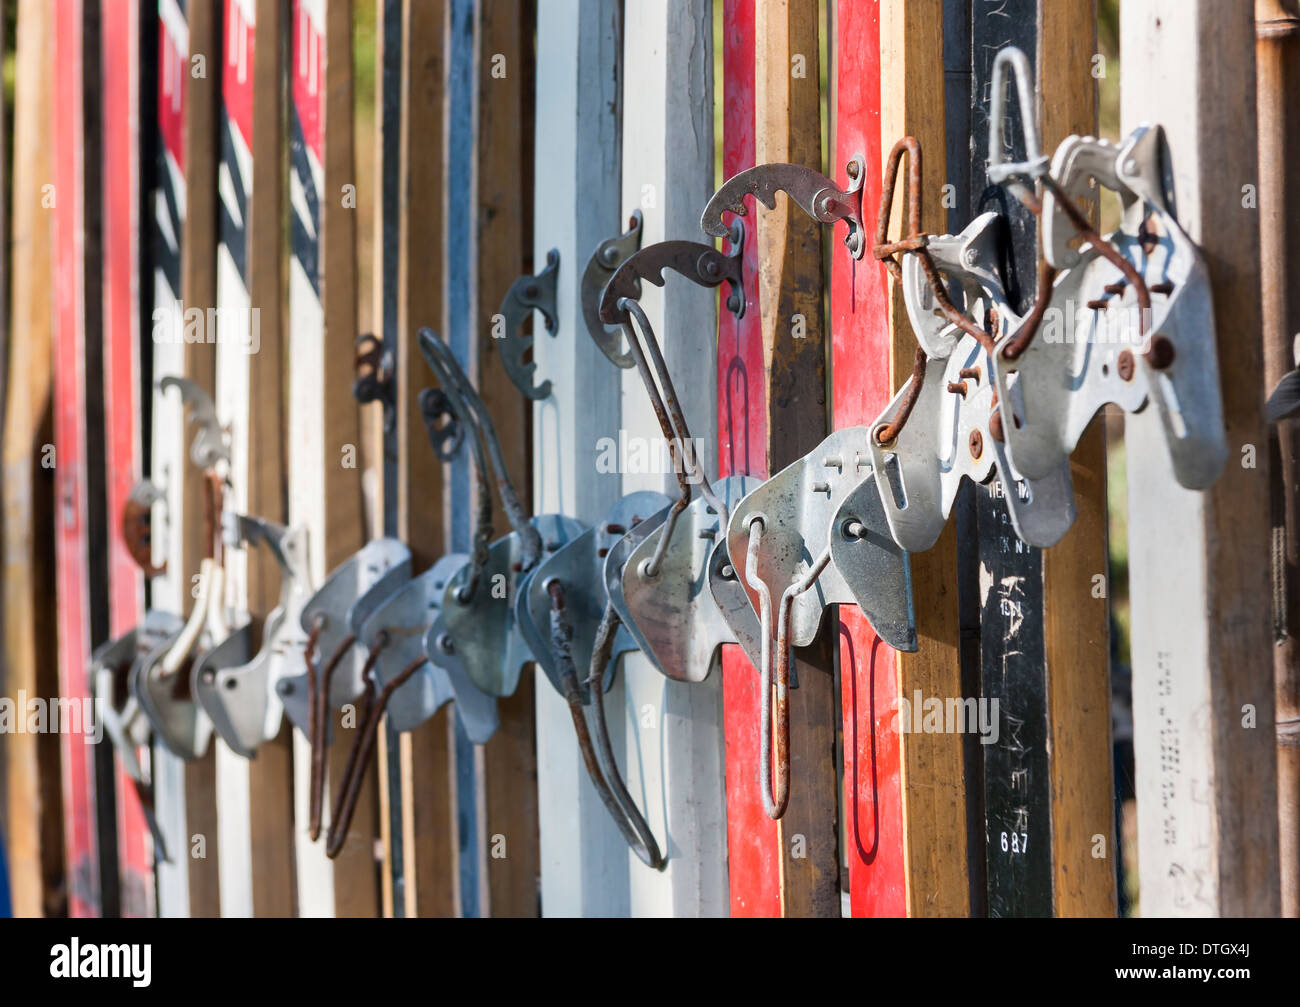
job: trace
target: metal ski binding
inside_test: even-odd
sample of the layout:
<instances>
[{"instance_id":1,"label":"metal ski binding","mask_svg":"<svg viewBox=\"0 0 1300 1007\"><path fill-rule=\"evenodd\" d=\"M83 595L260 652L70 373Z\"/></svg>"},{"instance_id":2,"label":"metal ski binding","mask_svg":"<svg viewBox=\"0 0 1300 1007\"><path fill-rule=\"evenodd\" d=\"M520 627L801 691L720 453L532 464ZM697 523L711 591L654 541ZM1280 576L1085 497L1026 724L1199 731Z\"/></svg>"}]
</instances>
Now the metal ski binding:
<instances>
[{"instance_id":1,"label":"metal ski binding","mask_svg":"<svg viewBox=\"0 0 1300 1007\"><path fill-rule=\"evenodd\" d=\"M640 646L665 676L682 681L702 682L719 662L723 643L740 643L756 662L761 654L758 625L728 558L725 539L729 508L761 483L758 478L736 475L723 480L715 492L693 452L690 432L653 328L636 298L642 278L662 284L664 267L682 270L693 281L712 288L725 279L733 289L727 305L739 316L744 309L741 257L744 244L743 224L736 220L729 231L732 252L725 256L706 245L678 241L655 244L635 253L614 274L601 298L601 321L621 324L660 428L671 450L681 496L671 506L629 532L606 556L604 582L612 605Z\"/></svg>"},{"instance_id":2,"label":"metal ski binding","mask_svg":"<svg viewBox=\"0 0 1300 1007\"><path fill-rule=\"evenodd\" d=\"M232 751L252 759L259 746L279 734L284 711L282 682L302 674L305 637L299 623L300 612L312 593L306 527L287 528L258 518L231 514L226 522L227 547L265 545L277 561L281 574L280 601L263 622L260 647L256 654L249 654L251 627L238 631L216 647L194 670L192 688L196 699L211 719L216 730Z\"/></svg>"},{"instance_id":3,"label":"metal ski binding","mask_svg":"<svg viewBox=\"0 0 1300 1007\"><path fill-rule=\"evenodd\" d=\"M370 541L332 571L323 584L302 606L296 629L305 636L301 652L303 673L279 680L278 691L290 720L307 735L311 748L309 799L309 835L313 841L319 836L323 803L326 752L333 736L330 711L355 701L367 691L361 656L354 648L357 628L380 603L410 577L410 551L404 543L389 537Z\"/></svg>"},{"instance_id":4,"label":"metal ski binding","mask_svg":"<svg viewBox=\"0 0 1300 1007\"><path fill-rule=\"evenodd\" d=\"M869 447L874 477L894 541L910 552L930 549L944 529L963 476L981 484L996 476L1002 480L1008 511L1017 534L1031 546L1048 547L1060 539L1074 522L1074 500L1068 463L1058 463L1044 478L1024 481L1005 455L990 362L1000 327L1020 321L1009 305L996 266L999 216L988 212L976 218L958 235L927 235L920 232L921 204L915 184L920 175L920 147L910 136L894 146L887 166L874 254L902 284L905 302L918 345L913 372L872 426ZM909 184L906 191L910 233L898 242L888 242L889 215L897 172L904 152L909 156ZM948 290L961 295L962 309L950 300ZM1048 295L1039 290L1040 307ZM901 263L894 256L911 252Z\"/></svg>"},{"instance_id":5,"label":"metal ski binding","mask_svg":"<svg viewBox=\"0 0 1300 1007\"><path fill-rule=\"evenodd\" d=\"M173 613L151 610L145 614L141 624L122 636L98 647L90 658L89 681L97 712L127 774L134 786L160 858L170 861L154 813L152 783L139 758L139 749L149 746L151 726L129 686L133 667L156 649L174 639L183 626L183 621Z\"/></svg>"},{"instance_id":6,"label":"metal ski binding","mask_svg":"<svg viewBox=\"0 0 1300 1007\"><path fill-rule=\"evenodd\" d=\"M128 685L159 739L174 755L187 761L199 758L206 752L212 732L212 723L195 699L191 686L191 672L213 646L228 636L222 601L224 580L220 559L220 536L217 528L211 528L209 555L201 561L197 595L190 615L176 634L159 642L144 659L133 664ZM191 406L190 421L196 428L189 459L205 473L208 512L214 516L220 514L224 479L218 470L229 465L229 452L213 403L199 385L187 379L169 376L160 380L161 391L178 388L184 403Z\"/></svg>"},{"instance_id":7,"label":"metal ski binding","mask_svg":"<svg viewBox=\"0 0 1300 1007\"><path fill-rule=\"evenodd\" d=\"M722 216L726 211L742 217L748 213L743 198L750 194L769 209L774 209L776 192L782 191L811 218L823 224L832 224L842 219L849 227L844 242L854 259L861 259L865 253L867 236L862 210L862 187L865 176L865 161L863 155L856 155L845 165L850 184L843 191L830 179L813 169L796 164L774 162L751 167L728 179L711 198L701 216L701 227L705 234L715 237L728 235L728 227Z\"/></svg>"},{"instance_id":8,"label":"metal ski binding","mask_svg":"<svg viewBox=\"0 0 1300 1007\"><path fill-rule=\"evenodd\" d=\"M1001 144L990 143L989 178L1003 180L1031 210L1038 200L1029 187L1037 179L1044 186L1041 209L1043 255L1050 266L1063 271L1052 289L1052 309L1064 313L1063 332L1034 338L1035 326L1025 325L1025 333L1008 331L994 368L1007 447L1014 465L1027 477L1038 477L1068 457L1094 415L1108 402L1135 413L1154 403L1162 424L1175 476L1186 489L1205 489L1220 475L1228 453L1218 373L1213 311L1207 269L1200 251L1180 227L1168 200L1166 179L1172 175L1159 126L1140 126L1119 146L1090 137L1069 136L1058 147L1049 169L1038 152L1027 58L1018 49L1004 49L994 63L990 132L1000 137L1004 113L1002 80L1009 66L1015 71L1029 161L1018 164L1001 162ZM1102 238L1077 208L1076 199L1097 197L1098 184L1119 193L1124 210L1120 229Z\"/></svg>"},{"instance_id":9,"label":"metal ski binding","mask_svg":"<svg viewBox=\"0 0 1300 1007\"><path fill-rule=\"evenodd\" d=\"M380 720L386 714L395 731L412 731L452 699L470 740L478 745L486 742L499 726L495 701L476 690L455 660L431 664L423 643L431 615L438 611L447 579L466 561L464 556L454 555L441 558L433 567L393 591L358 622L352 622L357 641L368 653L362 671L364 686L361 718L332 806L326 849L327 857L336 857L344 845L361 786L373 759ZM354 605L350 618L362 616Z\"/></svg>"},{"instance_id":10,"label":"metal ski binding","mask_svg":"<svg viewBox=\"0 0 1300 1007\"><path fill-rule=\"evenodd\" d=\"M423 328L419 333L420 350L437 378L470 447L478 485L478 509L473 550L469 560L447 581L439 617L445 626L446 637L475 685L489 696L513 695L524 666L535 659L517 613L517 606L526 604L528 582L540 561L583 533L582 523L561 515L537 515L531 519L510 482L492 419L448 346L431 331ZM487 479L489 459L512 532L490 544L492 526L491 489Z\"/></svg>"},{"instance_id":11,"label":"metal ski binding","mask_svg":"<svg viewBox=\"0 0 1300 1007\"><path fill-rule=\"evenodd\" d=\"M600 317L601 295L609 280L626 259L640 248L643 222L640 210L634 210L629 221L629 228L625 233L601 242L588 261L580 283L580 293L583 316L589 334L611 363L624 370L636 365L631 352L622 350L622 331L616 326L606 326Z\"/></svg>"},{"instance_id":12,"label":"metal ski binding","mask_svg":"<svg viewBox=\"0 0 1300 1007\"><path fill-rule=\"evenodd\" d=\"M584 711L584 696L572 653L574 633L567 604L569 592L587 589L595 578L589 568L572 573L565 561L579 560L591 549L592 537L560 559L566 545L578 543L586 531L578 521L559 515L540 515L529 520L509 478L491 417L448 347L427 328L419 332L420 348L450 400L457 423L466 428L479 488L479 507L474 553L446 583L440 616L425 638L429 657L459 656L474 683L491 696L513 693L524 663L534 660L541 665L567 701L588 773L602 800L630 846L642 861L657 870L664 862L656 841L621 780L605 724L599 674L595 683L589 680L599 749L593 744ZM513 532L489 546L492 498L487 484L488 456ZM532 625L532 586L550 559L557 562L541 587L546 591L548 639L528 641L539 635ZM592 666L607 666L617 626L603 619L593 644Z\"/></svg>"},{"instance_id":13,"label":"metal ski binding","mask_svg":"<svg viewBox=\"0 0 1300 1007\"><path fill-rule=\"evenodd\" d=\"M499 341L502 361L507 373L520 392L532 400L546 399L550 394L551 382L547 380L536 386L533 381L536 362L524 362L524 356L534 345L534 335L521 335L519 329L535 309L542 314L546 331L554 335L558 326L556 293L559 258L558 250L552 249L547 255L547 265L535 276L522 276L514 281L503 299L500 310L505 334Z\"/></svg>"}]
</instances>

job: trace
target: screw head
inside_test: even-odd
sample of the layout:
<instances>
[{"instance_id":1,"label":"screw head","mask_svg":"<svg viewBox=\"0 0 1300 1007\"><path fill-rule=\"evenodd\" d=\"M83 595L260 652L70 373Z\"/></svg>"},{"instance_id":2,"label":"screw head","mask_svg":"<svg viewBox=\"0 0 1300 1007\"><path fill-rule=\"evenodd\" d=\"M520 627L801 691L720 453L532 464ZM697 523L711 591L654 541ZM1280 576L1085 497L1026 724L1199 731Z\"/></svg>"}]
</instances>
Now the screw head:
<instances>
[{"instance_id":1,"label":"screw head","mask_svg":"<svg viewBox=\"0 0 1300 1007\"><path fill-rule=\"evenodd\" d=\"M977 460L982 456L983 445L982 436L979 430L975 430L971 432L969 439L969 447L972 458Z\"/></svg>"},{"instance_id":2,"label":"screw head","mask_svg":"<svg viewBox=\"0 0 1300 1007\"><path fill-rule=\"evenodd\" d=\"M859 176L860 168L857 160L850 160L846 166L846 174L851 179L855 179Z\"/></svg>"},{"instance_id":3,"label":"screw head","mask_svg":"<svg viewBox=\"0 0 1300 1007\"><path fill-rule=\"evenodd\" d=\"M539 289L536 284L529 284L524 291L525 296L531 299L537 297L539 293Z\"/></svg>"},{"instance_id":4,"label":"screw head","mask_svg":"<svg viewBox=\"0 0 1300 1007\"><path fill-rule=\"evenodd\" d=\"M1004 434L1002 416L1000 410L995 410L989 418L989 431L991 436L999 442L1004 442ZM978 434L978 430L974 433Z\"/></svg>"},{"instance_id":5,"label":"screw head","mask_svg":"<svg viewBox=\"0 0 1300 1007\"><path fill-rule=\"evenodd\" d=\"M1123 381L1127 382L1133 380L1135 369L1135 362L1133 356L1132 351L1126 349L1120 353L1117 362L1117 372Z\"/></svg>"},{"instance_id":6,"label":"screw head","mask_svg":"<svg viewBox=\"0 0 1300 1007\"><path fill-rule=\"evenodd\" d=\"M975 266L978 257L976 250L972 248L968 248L963 254L962 259L964 264L969 267Z\"/></svg>"},{"instance_id":7,"label":"screw head","mask_svg":"<svg viewBox=\"0 0 1300 1007\"><path fill-rule=\"evenodd\" d=\"M1170 339L1162 335L1155 337L1146 353L1146 358L1152 367L1159 369L1167 368L1173 363L1175 356L1174 347Z\"/></svg>"}]
</instances>

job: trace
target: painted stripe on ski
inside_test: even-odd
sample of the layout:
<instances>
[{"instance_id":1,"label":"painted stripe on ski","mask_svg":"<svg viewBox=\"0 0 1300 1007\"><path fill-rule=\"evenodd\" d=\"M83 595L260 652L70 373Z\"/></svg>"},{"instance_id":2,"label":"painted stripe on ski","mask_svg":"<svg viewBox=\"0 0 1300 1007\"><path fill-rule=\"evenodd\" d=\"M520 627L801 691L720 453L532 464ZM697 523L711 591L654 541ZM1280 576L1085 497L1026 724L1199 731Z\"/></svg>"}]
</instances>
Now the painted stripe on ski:
<instances>
[{"instance_id":1,"label":"painted stripe on ski","mask_svg":"<svg viewBox=\"0 0 1300 1007\"><path fill-rule=\"evenodd\" d=\"M85 316L83 148L84 122L82 79L83 8L80 0L64 0L55 11L53 60L56 68L56 98L53 111L54 185L53 247L55 267L54 368L54 438L56 494L55 535L59 638L58 645L59 697L85 708L90 696L87 674L90 640L87 471L85 413ZM79 731L59 726L63 776L64 841L69 917L91 917L100 915L100 876L96 830L94 751Z\"/></svg>"},{"instance_id":2,"label":"painted stripe on ski","mask_svg":"<svg viewBox=\"0 0 1300 1007\"><path fill-rule=\"evenodd\" d=\"M607 710L624 710L625 774L634 800L663 849L672 851L662 872L650 872L634 855L626 854L631 916L725 916L728 909L722 698L721 675L696 683L669 680L640 652L623 656L618 673L625 697L607 699ZM643 214L642 248L667 239L696 239L701 211L713 188L713 150L696 139L709 132L713 107L711 27L712 5L702 0L666 5L656 0L628 0L623 9L622 221L639 209ZM711 400L716 388L715 291L673 279L662 290L645 284L640 301L662 344L665 361L693 437L704 446L697 459L710 480L716 472L717 415ZM635 369L616 371L607 365L607 380L621 379L624 407L618 434L659 445L664 437L649 405L642 379ZM679 493L674 473L623 474L622 491L652 490Z\"/></svg>"},{"instance_id":3,"label":"painted stripe on ski","mask_svg":"<svg viewBox=\"0 0 1300 1007\"><path fill-rule=\"evenodd\" d=\"M139 288L142 238L140 96L140 0L101 0L103 157L103 313L104 431L107 464L105 502L109 537L109 636L115 638L129 632L143 618L143 575L122 538L120 518L131 490L141 475L142 428L140 371L141 307ZM124 770L117 769L117 814L122 916L153 917L155 910L152 841L135 786Z\"/></svg>"},{"instance_id":4,"label":"painted stripe on ski","mask_svg":"<svg viewBox=\"0 0 1300 1007\"><path fill-rule=\"evenodd\" d=\"M776 824L765 814L756 779L760 758L758 709L760 701L759 675L739 646L724 647L723 670L726 799L730 910L733 917L777 917L781 912L779 835ZM718 398L719 477L735 474L768 476L766 447L767 401L760 305L753 295L758 289L757 227L746 227L745 267L746 313L741 320L719 309L717 374ZM723 38L714 42L723 46L723 178L729 178L755 163L755 46L754 0L726 0L723 13ZM751 213L751 222L761 210Z\"/></svg>"}]
</instances>

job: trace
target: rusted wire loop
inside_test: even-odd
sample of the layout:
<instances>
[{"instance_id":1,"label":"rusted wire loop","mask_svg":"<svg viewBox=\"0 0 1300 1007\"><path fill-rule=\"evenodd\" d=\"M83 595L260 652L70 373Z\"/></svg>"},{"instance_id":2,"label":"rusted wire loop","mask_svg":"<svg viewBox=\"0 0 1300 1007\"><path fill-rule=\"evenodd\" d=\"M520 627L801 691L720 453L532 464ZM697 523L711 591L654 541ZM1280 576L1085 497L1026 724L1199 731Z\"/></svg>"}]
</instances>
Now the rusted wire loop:
<instances>
[{"instance_id":1,"label":"rusted wire loop","mask_svg":"<svg viewBox=\"0 0 1300 1007\"><path fill-rule=\"evenodd\" d=\"M922 210L921 153L919 142L914 137L905 136L892 147L884 176L873 255L884 264L894 280L902 280L902 268L898 255L911 253L918 256L925 277L938 307L946 319L976 340L990 352L993 346L986 333L952 303L943 280L927 248L929 236L921 231ZM897 242L888 242L888 235L898 171L904 152L908 157L908 177L904 195L909 233Z\"/></svg>"},{"instance_id":2,"label":"rusted wire loop","mask_svg":"<svg viewBox=\"0 0 1300 1007\"><path fill-rule=\"evenodd\" d=\"M591 692L599 749L594 745L583 708L583 701L571 652L572 628L566 617L564 587L558 579L552 579L546 586L551 602L551 643L580 748L589 777L601 799L629 846L641 861L653 869L662 869L665 860L645 818L633 802L620 775L609 738L603 707L603 673L611 658L613 640L619 624L617 613L607 604L595 641L588 681Z\"/></svg>"},{"instance_id":3,"label":"rusted wire loop","mask_svg":"<svg viewBox=\"0 0 1300 1007\"><path fill-rule=\"evenodd\" d=\"M817 557L805 574L785 589L778 604L775 657L772 652L772 611L770 590L759 575L757 559L765 526L764 516L756 514L749 518L749 538L745 573L746 581L759 595L761 642L760 651L761 677L759 786L766 812L773 819L780 819L788 807L790 771L789 742L790 620L794 599L810 589L830 562L829 544Z\"/></svg>"},{"instance_id":4,"label":"rusted wire loop","mask_svg":"<svg viewBox=\"0 0 1300 1007\"><path fill-rule=\"evenodd\" d=\"M421 352L449 399L458 419L463 426L474 431L475 436L470 438L479 484L482 489L470 579L463 589L468 593L459 600L466 601L472 595L471 584L476 588L487 559L487 545L491 535L490 509L481 502L491 496L487 492L487 465L485 457L490 459L502 505L513 530L519 537L521 545L521 568L529 571L542 557L541 535L529 520L528 514L510 479L503 452L490 414L449 347L429 328L421 328L417 334Z\"/></svg>"},{"instance_id":5,"label":"rusted wire loop","mask_svg":"<svg viewBox=\"0 0 1300 1007\"><path fill-rule=\"evenodd\" d=\"M884 176L877 224L876 243L873 249L874 256L885 264L894 279L901 279L901 264L895 256L898 251L917 251L925 247L927 237L921 230L921 152L919 142L915 137L905 136L897 142L891 150ZM904 196L907 211L908 235L898 243L888 244L888 234L898 170L904 153L907 153L909 170Z\"/></svg>"},{"instance_id":6,"label":"rusted wire loop","mask_svg":"<svg viewBox=\"0 0 1300 1007\"><path fill-rule=\"evenodd\" d=\"M1049 174L1043 178L1044 185L1051 189L1059 206L1064 212L1083 240L1096 250L1098 254L1120 270L1127 281L1134 286L1140 313L1139 324L1139 340L1146 337L1150 321L1150 292L1141 273L1109 242L1100 236L1074 202ZM1151 348L1146 348L1145 354L1150 354Z\"/></svg>"},{"instance_id":7,"label":"rusted wire loop","mask_svg":"<svg viewBox=\"0 0 1300 1007\"><path fill-rule=\"evenodd\" d=\"M674 460L681 496L671 510L652 556L642 571L645 576L656 576L680 515L690 501L694 484L720 518L722 528L729 521L729 509L716 493L704 473L694 449L689 429L656 335L648 317L637 301L623 297L618 303L619 310L627 313L627 320L623 322L626 337L651 404L670 449L676 456Z\"/></svg>"},{"instance_id":8,"label":"rusted wire loop","mask_svg":"<svg viewBox=\"0 0 1300 1007\"><path fill-rule=\"evenodd\" d=\"M356 640L355 635L349 634L341 640L321 671L316 670L314 658L315 637L310 637L306 655L308 691L309 740L311 751L309 790L309 836L313 842L320 836L325 778L324 764L328 746L326 739L330 686L335 669ZM325 624L325 617L321 613L313 622L313 634L318 634Z\"/></svg>"},{"instance_id":9,"label":"rusted wire loop","mask_svg":"<svg viewBox=\"0 0 1300 1007\"><path fill-rule=\"evenodd\" d=\"M879 444L886 445L895 440L905 425L913 410L921 392L927 367L927 356L923 348L918 346L915 351L913 369L905 395L901 403L898 414L893 421L877 428L874 435Z\"/></svg>"},{"instance_id":10,"label":"rusted wire loop","mask_svg":"<svg viewBox=\"0 0 1300 1007\"><path fill-rule=\"evenodd\" d=\"M427 655L422 655L410 663L375 696L373 679L367 675L366 708L356 741L350 753L343 786L335 806L332 811L326 849L327 856L332 859L340 853L348 833L360 791L374 757L380 720L394 692L409 680L428 660ZM369 667L373 670L373 664L368 660Z\"/></svg>"},{"instance_id":11,"label":"rusted wire loop","mask_svg":"<svg viewBox=\"0 0 1300 1007\"><path fill-rule=\"evenodd\" d=\"M1038 265L1037 288L1035 303L1029 314L1024 318L1016 335L1002 347L1002 356L1008 360L1015 360L1022 355L1031 343L1041 323L1050 302L1056 271L1040 252Z\"/></svg>"},{"instance_id":12,"label":"rusted wire loop","mask_svg":"<svg viewBox=\"0 0 1300 1007\"><path fill-rule=\"evenodd\" d=\"M313 621L304 649L304 662L306 670L308 725L308 743L313 756L317 748L317 725L315 715L315 697L318 691L319 676L314 657L320 634L323 630L325 623L324 614L318 614ZM311 837L314 842L319 836L319 806L311 817L315 824ZM314 763L313 759L312 768L313 777L309 785L309 799L315 796Z\"/></svg>"}]
</instances>

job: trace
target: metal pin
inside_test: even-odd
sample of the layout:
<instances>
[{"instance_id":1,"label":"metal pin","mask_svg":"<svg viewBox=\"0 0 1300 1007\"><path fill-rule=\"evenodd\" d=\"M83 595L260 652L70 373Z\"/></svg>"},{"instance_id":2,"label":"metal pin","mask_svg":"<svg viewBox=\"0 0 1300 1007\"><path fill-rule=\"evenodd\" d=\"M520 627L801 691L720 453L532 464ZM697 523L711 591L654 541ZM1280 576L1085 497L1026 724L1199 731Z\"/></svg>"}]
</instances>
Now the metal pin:
<instances>
[{"instance_id":1,"label":"metal pin","mask_svg":"<svg viewBox=\"0 0 1300 1007\"><path fill-rule=\"evenodd\" d=\"M957 394L965 397L967 390L967 386L964 380L959 382L948 382L946 390L950 393Z\"/></svg>"}]
</instances>

